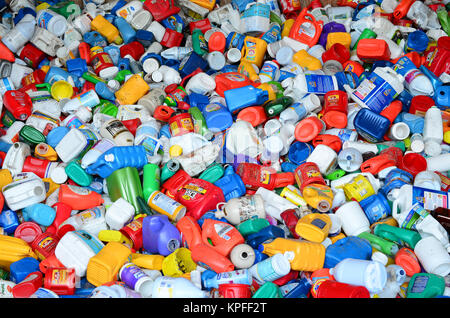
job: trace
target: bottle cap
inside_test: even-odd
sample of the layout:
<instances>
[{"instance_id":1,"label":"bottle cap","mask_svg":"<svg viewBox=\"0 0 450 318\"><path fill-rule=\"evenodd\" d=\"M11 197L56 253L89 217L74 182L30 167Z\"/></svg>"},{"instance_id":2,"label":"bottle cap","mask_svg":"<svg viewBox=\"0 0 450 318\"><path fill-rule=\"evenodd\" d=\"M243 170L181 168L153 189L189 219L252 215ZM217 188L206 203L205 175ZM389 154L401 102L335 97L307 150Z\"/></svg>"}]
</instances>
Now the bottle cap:
<instances>
[{"instance_id":1,"label":"bottle cap","mask_svg":"<svg viewBox=\"0 0 450 318\"><path fill-rule=\"evenodd\" d=\"M41 228L37 223L33 222L22 222L16 229L14 233L14 237L19 238L30 244L32 243L37 236L43 233Z\"/></svg>"},{"instance_id":2,"label":"bottle cap","mask_svg":"<svg viewBox=\"0 0 450 318\"><path fill-rule=\"evenodd\" d=\"M317 117L313 116L304 119L299 122L296 126L294 134L296 139L297 140L303 142L308 142L312 140L320 133L323 128L323 122L318 119Z\"/></svg>"},{"instance_id":3,"label":"bottle cap","mask_svg":"<svg viewBox=\"0 0 450 318\"><path fill-rule=\"evenodd\" d=\"M119 71L118 67L114 66L103 69L99 73L99 75L101 78L111 80L109 79L114 79L117 74Z\"/></svg>"},{"instance_id":4,"label":"bottle cap","mask_svg":"<svg viewBox=\"0 0 450 318\"><path fill-rule=\"evenodd\" d=\"M213 51L207 55L207 60L210 67L212 69L217 71L222 69L225 66L226 62L224 55L221 52L217 51Z\"/></svg>"},{"instance_id":5,"label":"bottle cap","mask_svg":"<svg viewBox=\"0 0 450 318\"><path fill-rule=\"evenodd\" d=\"M151 74L157 70L158 70L159 66L159 64L157 60L153 58L149 58L145 60L142 66L143 66L143 70L148 74Z\"/></svg>"},{"instance_id":6,"label":"bottle cap","mask_svg":"<svg viewBox=\"0 0 450 318\"><path fill-rule=\"evenodd\" d=\"M151 75L151 79L155 82L158 83L162 81L163 79L163 74L158 70L154 71Z\"/></svg>"},{"instance_id":7,"label":"bottle cap","mask_svg":"<svg viewBox=\"0 0 450 318\"><path fill-rule=\"evenodd\" d=\"M294 54L294 52L292 49L292 48L285 46L287 47L281 47L276 54L276 61L281 65L287 65L292 62L292 58Z\"/></svg>"},{"instance_id":8,"label":"bottle cap","mask_svg":"<svg viewBox=\"0 0 450 318\"><path fill-rule=\"evenodd\" d=\"M219 31L212 33L208 40L207 39L208 43L209 52L218 51L222 53L224 52L226 44L226 38L224 34L220 31Z\"/></svg>"},{"instance_id":9,"label":"bottle cap","mask_svg":"<svg viewBox=\"0 0 450 318\"><path fill-rule=\"evenodd\" d=\"M328 129L329 128L339 128L341 129L346 128L348 121L347 115L345 113L337 111L328 111L323 115L322 119L326 124Z\"/></svg>"},{"instance_id":10,"label":"bottle cap","mask_svg":"<svg viewBox=\"0 0 450 318\"><path fill-rule=\"evenodd\" d=\"M58 101L60 101L65 98L66 98L70 99L73 95L74 91L72 85L67 82L68 81L61 80L56 82L51 86L51 94L54 99Z\"/></svg>"},{"instance_id":11,"label":"bottle cap","mask_svg":"<svg viewBox=\"0 0 450 318\"><path fill-rule=\"evenodd\" d=\"M177 145L174 145L170 147L169 152L171 158L172 156L172 158L180 156L183 152L183 150L181 146Z\"/></svg>"}]
</instances>

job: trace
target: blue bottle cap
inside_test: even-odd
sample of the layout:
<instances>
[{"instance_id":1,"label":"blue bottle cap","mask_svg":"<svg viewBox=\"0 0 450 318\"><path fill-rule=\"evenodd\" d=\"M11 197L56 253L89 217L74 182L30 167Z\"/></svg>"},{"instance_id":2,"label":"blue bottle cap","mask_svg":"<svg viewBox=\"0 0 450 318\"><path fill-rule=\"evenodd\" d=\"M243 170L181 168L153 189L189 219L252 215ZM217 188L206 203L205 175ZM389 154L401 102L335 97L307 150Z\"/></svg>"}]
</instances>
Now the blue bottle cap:
<instances>
[{"instance_id":1,"label":"blue bottle cap","mask_svg":"<svg viewBox=\"0 0 450 318\"><path fill-rule=\"evenodd\" d=\"M428 47L429 39L425 32L421 31L420 29L409 34L407 39L406 46L406 50L409 51L415 51L419 53L423 53L426 49Z\"/></svg>"},{"instance_id":2,"label":"blue bottle cap","mask_svg":"<svg viewBox=\"0 0 450 318\"><path fill-rule=\"evenodd\" d=\"M308 143L302 142L297 141L292 144L289 150L288 155L289 160L293 163L300 165L305 162L310 155L314 149L314 147Z\"/></svg>"},{"instance_id":3,"label":"blue bottle cap","mask_svg":"<svg viewBox=\"0 0 450 318\"><path fill-rule=\"evenodd\" d=\"M68 127L63 126L59 126L54 128L47 134L46 138L47 144L51 146L54 149L57 145L70 130Z\"/></svg>"}]
</instances>

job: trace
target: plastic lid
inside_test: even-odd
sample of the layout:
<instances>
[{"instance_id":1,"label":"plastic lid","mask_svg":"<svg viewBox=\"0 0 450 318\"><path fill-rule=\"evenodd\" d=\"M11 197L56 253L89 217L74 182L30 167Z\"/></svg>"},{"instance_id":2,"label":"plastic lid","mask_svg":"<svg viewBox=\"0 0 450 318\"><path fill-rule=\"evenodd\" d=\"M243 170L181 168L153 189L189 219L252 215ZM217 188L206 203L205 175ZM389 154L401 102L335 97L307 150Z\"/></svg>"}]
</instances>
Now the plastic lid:
<instances>
[{"instance_id":1,"label":"plastic lid","mask_svg":"<svg viewBox=\"0 0 450 318\"><path fill-rule=\"evenodd\" d=\"M264 108L260 106L255 106L253 107L249 107L245 108L239 112L237 118L248 122L254 127L255 127L264 122L267 117L265 113Z\"/></svg>"},{"instance_id":2,"label":"plastic lid","mask_svg":"<svg viewBox=\"0 0 450 318\"><path fill-rule=\"evenodd\" d=\"M216 70L220 70L225 66L226 62L225 56L220 52L218 51L214 51L210 53L209 53L207 57L207 60L209 65L211 69Z\"/></svg>"},{"instance_id":3,"label":"plastic lid","mask_svg":"<svg viewBox=\"0 0 450 318\"><path fill-rule=\"evenodd\" d=\"M68 177L67 173L65 171L65 167L63 166L57 166L52 170L50 174L50 179L51 177L52 181L58 184L62 184L67 181Z\"/></svg>"},{"instance_id":4,"label":"plastic lid","mask_svg":"<svg viewBox=\"0 0 450 318\"><path fill-rule=\"evenodd\" d=\"M177 157L180 156L183 152L183 150L181 146L178 145L174 145L170 147L169 152L170 155L173 159L173 157Z\"/></svg>"},{"instance_id":5,"label":"plastic lid","mask_svg":"<svg viewBox=\"0 0 450 318\"><path fill-rule=\"evenodd\" d=\"M73 95L74 91L72 85L67 82L63 80L62 80L55 82L51 87L51 94L54 99L58 101L62 100L62 99L66 98L70 99Z\"/></svg>"},{"instance_id":6,"label":"plastic lid","mask_svg":"<svg viewBox=\"0 0 450 318\"><path fill-rule=\"evenodd\" d=\"M119 71L118 67L114 66L103 69L99 72L99 76L102 78L107 79L112 79L116 76Z\"/></svg>"},{"instance_id":7,"label":"plastic lid","mask_svg":"<svg viewBox=\"0 0 450 318\"><path fill-rule=\"evenodd\" d=\"M311 116L300 121L296 126L294 134L297 141L306 142L308 142L314 139L321 131L323 127L323 124L317 117Z\"/></svg>"},{"instance_id":8,"label":"plastic lid","mask_svg":"<svg viewBox=\"0 0 450 318\"><path fill-rule=\"evenodd\" d=\"M162 81L163 79L163 75L160 71L156 70L158 71L154 71L151 75L152 80L157 83Z\"/></svg>"},{"instance_id":9,"label":"plastic lid","mask_svg":"<svg viewBox=\"0 0 450 318\"><path fill-rule=\"evenodd\" d=\"M210 52L217 51L224 52L226 44L226 39L225 35L222 32L218 31L212 34L209 38L208 43L208 47Z\"/></svg>"},{"instance_id":10,"label":"plastic lid","mask_svg":"<svg viewBox=\"0 0 450 318\"><path fill-rule=\"evenodd\" d=\"M292 58L294 54L294 51L289 47L281 47L276 54L276 60L279 64L284 65L286 65L292 62Z\"/></svg>"},{"instance_id":11,"label":"plastic lid","mask_svg":"<svg viewBox=\"0 0 450 318\"><path fill-rule=\"evenodd\" d=\"M145 60L142 66L143 66L143 70L147 73L151 73L150 74L159 69L159 64L157 60L153 58L149 58Z\"/></svg>"},{"instance_id":12,"label":"plastic lid","mask_svg":"<svg viewBox=\"0 0 450 318\"><path fill-rule=\"evenodd\" d=\"M16 229L14 233L14 237L19 238L30 244L31 243L32 243L37 236L43 233L41 228L37 223L33 222L22 222Z\"/></svg>"},{"instance_id":13,"label":"plastic lid","mask_svg":"<svg viewBox=\"0 0 450 318\"><path fill-rule=\"evenodd\" d=\"M329 111L323 115L322 120L326 123L327 127L334 128L342 128L340 129L346 128L348 122L347 115L344 113L337 111Z\"/></svg>"},{"instance_id":14,"label":"plastic lid","mask_svg":"<svg viewBox=\"0 0 450 318\"><path fill-rule=\"evenodd\" d=\"M298 165L299 165L305 162L310 155L314 149L313 146L307 143L303 142L296 142L291 145L288 155L289 161L290 161Z\"/></svg>"}]
</instances>

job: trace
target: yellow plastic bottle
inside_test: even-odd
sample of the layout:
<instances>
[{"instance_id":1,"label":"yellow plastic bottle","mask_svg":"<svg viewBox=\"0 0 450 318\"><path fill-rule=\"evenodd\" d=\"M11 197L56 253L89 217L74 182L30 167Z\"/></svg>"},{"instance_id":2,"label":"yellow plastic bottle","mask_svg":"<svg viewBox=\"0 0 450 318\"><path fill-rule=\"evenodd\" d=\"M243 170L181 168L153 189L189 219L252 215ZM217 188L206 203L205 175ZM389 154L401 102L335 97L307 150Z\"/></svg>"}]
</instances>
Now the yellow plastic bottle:
<instances>
[{"instance_id":1,"label":"yellow plastic bottle","mask_svg":"<svg viewBox=\"0 0 450 318\"><path fill-rule=\"evenodd\" d=\"M209 10L210 11L212 11L216 3L216 0L190 0L190 2L194 3L200 6Z\"/></svg>"},{"instance_id":2,"label":"yellow plastic bottle","mask_svg":"<svg viewBox=\"0 0 450 318\"><path fill-rule=\"evenodd\" d=\"M325 246L320 243L301 241L293 239L277 238L270 243L260 244L259 251L271 256L280 253L292 252L293 256L290 260L291 269L299 271L314 271L323 268L325 257Z\"/></svg>"},{"instance_id":3,"label":"yellow plastic bottle","mask_svg":"<svg viewBox=\"0 0 450 318\"><path fill-rule=\"evenodd\" d=\"M98 32L107 39L108 42L110 43L114 42L115 44L119 45L123 43L123 39L121 37L118 29L101 15L97 15L91 22L91 27L93 31L97 31Z\"/></svg>"},{"instance_id":4,"label":"yellow plastic bottle","mask_svg":"<svg viewBox=\"0 0 450 318\"><path fill-rule=\"evenodd\" d=\"M60 187L60 184L55 183L51 178L45 178L43 179L42 179L44 183L47 190L46 197L47 198L55 191Z\"/></svg>"},{"instance_id":5,"label":"yellow plastic bottle","mask_svg":"<svg viewBox=\"0 0 450 318\"><path fill-rule=\"evenodd\" d=\"M255 64L260 68L261 68L267 48L267 42L259 38L254 37L250 36L246 36L244 39L244 44L241 50L241 54L242 56L241 61L245 61L250 63Z\"/></svg>"},{"instance_id":6,"label":"yellow plastic bottle","mask_svg":"<svg viewBox=\"0 0 450 318\"><path fill-rule=\"evenodd\" d=\"M287 19L283 24L281 35L281 38L286 37L284 36L289 36L290 31L292 27L295 22L295 19Z\"/></svg>"},{"instance_id":7,"label":"yellow plastic bottle","mask_svg":"<svg viewBox=\"0 0 450 318\"><path fill-rule=\"evenodd\" d=\"M145 254L133 253L131 256L131 262L135 264L136 266L147 269L161 271L162 269L162 265L165 258L164 256L160 255L153 255Z\"/></svg>"},{"instance_id":8,"label":"yellow plastic bottle","mask_svg":"<svg viewBox=\"0 0 450 318\"><path fill-rule=\"evenodd\" d=\"M179 277L196 269L197 265L191 258L191 251L186 248L182 247L177 249L165 258L162 264L162 271L164 276Z\"/></svg>"},{"instance_id":9,"label":"yellow plastic bottle","mask_svg":"<svg viewBox=\"0 0 450 318\"><path fill-rule=\"evenodd\" d=\"M307 204L302 195L302 194L299 189L293 186L294 185L289 185L285 187L284 187L281 193L280 192L280 196L286 199L296 205L300 207L307 207Z\"/></svg>"},{"instance_id":10,"label":"yellow plastic bottle","mask_svg":"<svg viewBox=\"0 0 450 318\"><path fill-rule=\"evenodd\" d=\"M251 81L256 82L260 82L259 75L258 76L259 69L256 65L246 61L242 61L241 59L241 62L239 66L238 67L238 72L248 77Z\"/></svg>"},{"instance_id":11,"label":"yellow plastic bottle","mask_svg":"<svg viewBox=\"0 0 450 318\"><path fill-rule=\"evenodd\" d=\"M98 238L103 242L115 242L123 244L129 247L131 247L133 244L129 238L124 235L119 231L115 230L103 230L98 233Z\"/></svg>"},{"instance_id":12,"label":"yellow plastic bottle","mask_svg":"<svg viewBox=\"0 0 450 318\"><path fill-rule=\"evenodd\" d=\"M304 200L308 203L307 204L321 212L326 212L330 210L332 206L334 195L330 187L325 185L319 184L312 184L305 187L302 192Z\"/></svg>"},{"instance_id":13,"label":"yellow plastic bottle","mask_svg":"<svg viewBox=\"0 0 450 318\"><path fill-rule=\"evenodd\" d=\"M2 188L7 185L13 181L11 173L9 170L10 169L0 169L0 192Z\"/></svg>"},{"instance_id":14,"label":"yellow plastic bottle","mask_svg":"<svg viewBox=\"0 0 450 318\"><path fill-rule=\"evenodd\" d=\"M338 43L342 44L343 45L348 49L350 50L351 40L351 38L350 33L342 32L331 32L333 33L329 33L327 39L326 50L328 50L333 44Z\"/></svg>"},{"instance_id":15,"label":"yellow plastic bottle","mask_svg":"<svg viewBox=\"0 0 450 318\"><path fill-rule=\"evenodd\" d=\"M322 64L320 60L311 55L305 50L300 50L294 54L292 60L295 63L304 68L312 71L321 69L322 68Z\"/></svg>"},{"instance_id":16,"label":"yellow plastic bottle","mask_svg":"<svg viewBox=\"0 0 450 318\"><path fill-rule=\"evenodd\" d=\"M134 104L149 91L150 87L139 74L135 74L128 79L119 90L115 92L115 95L119 104L124 105L132 105Z\"/></svg>"},{"instance_id":17,"label":"yellow plastic bottle","mask_svg":"<svg viewBox=\"0 0 450 318\"><path fill-rule=\"evenodd\" d=\"M32 257L36 259L38 258L28 243L20 238L12 237L5 235L0 235L0 268L6 269L8 272L11 264L12 263L22 259L26 257Z\"/></svg>"},{"instance_id":18,"label":"yellow plastic bottle","mask_svg":"<svg viewBox=\"0 0 450 318\"><path fill-rule=\"evenodd\" d=\"M49 145L44 143L40 143L36 145L35 150L35 155L44 159L52 161L57 161L58 157L56 151Z\"/></svg>"},{"instance_id":19,"label":"yellow plastic bottle","mask_svg":"<svg viewBox=\"0 0 450 318\"><path fill-rule=\"evenodd\" d=\"M359 202L375 193L374 189L369 180L362 175L358 175L350 182L344 185L343 189L347 200L355 199Z\"/></svg>"},{"instance_id":20,"label":"yellow plastic bottle","mask_svg":"<svg viewBox=\"0 0 450 318\"><path fill-rule=\"evenodd\" d=\"M329 231L331 227L331 221L330 217L326 214L316 213L312 213L304 216L299 220L295 228L295 232L301 237L311 242L315 242L319 243L323 242L328 235Z\"/></svg>"},{"instance_id":21,"label":"yellow plastic bottle","mask_svg":"<svg viewBox=\"0 0 450 318\"><path fill-rule=\"evenodd\" d=\"M94 256L89 260L87 268L86 277L89 282L95 286L99 286L112 281L117 280L119 271L124 264L130 260L131 250L123 244L116 242L109 242Z\"/></svg>"}]
</instances>

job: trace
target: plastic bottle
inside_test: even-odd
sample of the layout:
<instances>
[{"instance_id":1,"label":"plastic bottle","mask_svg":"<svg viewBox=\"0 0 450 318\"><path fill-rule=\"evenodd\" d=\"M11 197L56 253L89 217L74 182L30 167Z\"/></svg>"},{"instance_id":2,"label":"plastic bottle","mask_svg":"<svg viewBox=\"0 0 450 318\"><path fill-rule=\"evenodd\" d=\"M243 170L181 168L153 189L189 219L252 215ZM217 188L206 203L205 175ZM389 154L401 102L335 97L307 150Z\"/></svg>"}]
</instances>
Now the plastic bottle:
<instances>
[{"instance_id":1,"label":"plastic bottle","mask_svg":"<svg viewBox=\"0 0 450 318\"><path fill-rule=\"evenodd\" d=\"M29 41L30 41L34 33L36 25L36 20L33 15L27 14L21 20L14 28L11 33L10 31L6 36L2 38L2 42L6 45L8 49L15 53L21 48Z\"/></svg>"}]
</instances>

